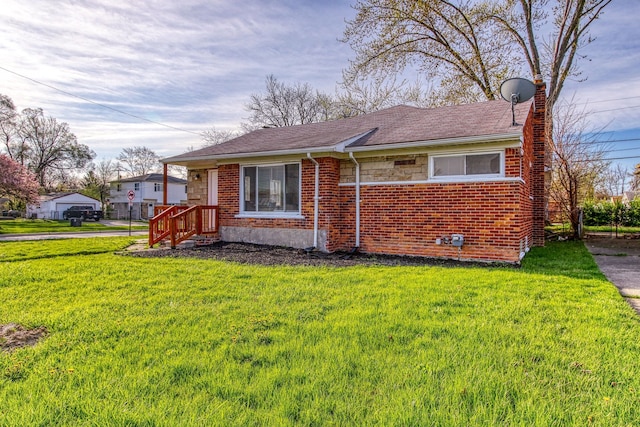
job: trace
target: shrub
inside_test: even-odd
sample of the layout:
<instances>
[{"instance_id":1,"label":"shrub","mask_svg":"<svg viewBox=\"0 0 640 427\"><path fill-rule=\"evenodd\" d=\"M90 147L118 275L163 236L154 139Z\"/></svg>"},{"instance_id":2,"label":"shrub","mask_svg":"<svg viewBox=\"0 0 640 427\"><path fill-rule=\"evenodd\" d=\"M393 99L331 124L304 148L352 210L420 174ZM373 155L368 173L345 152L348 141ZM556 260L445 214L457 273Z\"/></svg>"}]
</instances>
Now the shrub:
<instances>
[{"instance_id":1,"label":"shrub","mask_svg":"<svg viewBox=\"0 0 640 427\"><path fill-rule=\"evenodd\" d=\"M583 207L584 219L584 225L589 226L601 226L615 224L622 226L640 226L640 200L636 199L627 205L619 201L614 202L604 201L596 203L592 201L586 201Z\"/></svg>"}]
</instances>

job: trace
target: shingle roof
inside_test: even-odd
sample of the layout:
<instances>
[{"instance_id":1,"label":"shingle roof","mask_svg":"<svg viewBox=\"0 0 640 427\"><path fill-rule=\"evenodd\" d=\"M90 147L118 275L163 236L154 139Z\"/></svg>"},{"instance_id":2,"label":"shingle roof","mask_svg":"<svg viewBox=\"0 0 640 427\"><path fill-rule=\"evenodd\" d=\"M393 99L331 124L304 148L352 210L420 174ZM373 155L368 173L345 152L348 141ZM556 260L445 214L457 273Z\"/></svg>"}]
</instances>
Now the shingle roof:
<instances>
[{"instance_id":1,"label":"shingle roof","mask_svg":"<svg viewBox=\"0 0 640 427\"><path fill-rule=\"evenodd\" d=\"M128 182L163 182L163 174L156 173L149 174L127 178L122 179L113 181L111 182L121 182L119 183ZM186 184L187 181L183 179L171 176L167 176L168 183L182 184Z\"/></svg>"},{"instance_id":2,"label":"shingle roof","mask_svg":"<svg viewBox=\"0 0 640 427\"><path fill-rule=\"evenodd\" d=\"M98 201L100 201L92 197L83 194L78 192L74 192L72 191L70 192L57 192L44 194L39 196L39 200L40 202L44 202L53 200L71 195L78 195L92 199Z\"/></svg>"},{"instance_id":3,"label":"shingle roof","mask_svg":"<svg viewBox=\"0 0 640 427\"><path fill-rule=\"evenodd\" d=\"M351 118L296 126L260 129L223 143L162 160L167 163L203 158L231 158L242 155L251 154L259 155L281 151L286 152L325 148L331 150L344 143L346 151L354 151L365 147L385 149L401 143L424 142L510 134L517 135L522 133L522 125L512 126L511 105L507 102L500 100L455 106L425 109L402 105ZM516 123L523 124L531 107L531 102L515 105Z\"/></svg>"}]
</instances>

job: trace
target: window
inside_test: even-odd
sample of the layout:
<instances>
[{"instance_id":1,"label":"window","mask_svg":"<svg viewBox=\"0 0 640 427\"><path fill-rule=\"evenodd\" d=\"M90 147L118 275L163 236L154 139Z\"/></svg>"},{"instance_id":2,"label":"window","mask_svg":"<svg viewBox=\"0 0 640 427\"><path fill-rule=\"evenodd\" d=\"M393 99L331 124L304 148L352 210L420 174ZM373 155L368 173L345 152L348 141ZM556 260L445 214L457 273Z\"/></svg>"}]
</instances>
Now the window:
<instances>
[{"instance_id":1,"label":"window","mask_svg":"<svg viewBox=\"0 0 640 427\"><path fill-rule=\"evenodd\" d=\"M162 192L163 190L163 184L161 183L154 183L154 192Z\"/></svg>"},{"instance_id":2,"label":"window","mask_svg":"<svg viewBox=\"0 0 640 427\"><path fill-rule=\"evenodd\" d=\"M267 212L290 213L299 213L300 207L300 163L271 166L245 166L242 171L241 188L241 212Z\"/></svg>"},{"instance_id":3,"label":"window","mask_svg":"<svg viewBox=\"0 0 640 427\"><path fill-rule=\"evenodd\" d=\"M186 184L184 190L185 194L189 193L188 192L188 187Z\"/></svg>"},{"instance_id":4,"label":"window","mask_svg":"<svg viewBox=\"0 0 640 427\"><path fill-rule=\"evenodd\" d=\"M459 155L437 156L432 157L432 177L436 178L443 177L478 176L498 176L502 175L502 153L493 153L473 154Z\"/></svg>"},{"instance_id":5,"label":"window","mask_svg":"<svg viewBox=\"0 0 640 427\"><path fill-rule=\"evenodd\" d=\"M140 189L140 183L134 183L134 189L135 191L139 191Z\"/></svg>"},{"instance_id":6,"label":"window","mask_svg":"<svg viewBox=\"0 0 640 427\"><path fill-rule=\"evenodd\" d=\"M119 182L117 185L116 183L116 191L120 192L121 190L122 192L122 186Z\"/></svg>"}]
</instances>

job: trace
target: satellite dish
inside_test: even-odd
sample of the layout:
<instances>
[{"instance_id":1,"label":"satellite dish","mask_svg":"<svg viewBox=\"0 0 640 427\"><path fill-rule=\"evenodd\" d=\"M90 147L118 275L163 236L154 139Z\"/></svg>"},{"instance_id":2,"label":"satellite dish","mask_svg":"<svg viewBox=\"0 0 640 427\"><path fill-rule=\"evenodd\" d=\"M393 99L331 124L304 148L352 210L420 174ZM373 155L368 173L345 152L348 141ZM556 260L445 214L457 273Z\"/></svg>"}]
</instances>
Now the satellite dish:
<instances>
[{"instance_id":1,"label":"satellite dish","mask_svg":"<svg viewBox=\"0 0 640 427\"><path fill-rule=\"evenodd\" d=\"M500 87L500 94L503 99L511 103L512 113L512 126L516 126L517 124L515 120L515 113L514 109L515 105L529 100L535 95L536 87L534 83L526 79L520 78L512 78L504 81Z\"/></svg>"}]
</instances>

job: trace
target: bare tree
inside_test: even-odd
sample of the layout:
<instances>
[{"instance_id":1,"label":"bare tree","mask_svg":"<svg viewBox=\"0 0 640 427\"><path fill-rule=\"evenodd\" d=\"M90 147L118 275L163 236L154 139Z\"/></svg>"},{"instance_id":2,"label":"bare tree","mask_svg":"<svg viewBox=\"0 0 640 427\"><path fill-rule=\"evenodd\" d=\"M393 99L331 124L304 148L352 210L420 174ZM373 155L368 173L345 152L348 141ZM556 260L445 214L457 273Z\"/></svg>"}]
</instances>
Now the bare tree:
<instances>
[{"instance_id":1,"label":"bare tree","mask_svg":"<svg viewBox=\"0 0 640 427\"><path fill-rule=\"evenodd\" d=\"M59 123L54 117L45 117L42 109L24 109L17 122L10 141L5 145L10 157L30 170L35 174L41 187L48 189L54 188L58 182L67 180L71 172L84 168L96 155L87 145L78 143L76 136L71 132L67 123Z\"/></svg>"},{"instance_id":2,"label":"bare tree","mask_svg":"<svg viewBox=\"0 0 640 427\"><path fill-rule=\"evenodd\" d=\"M616 164L614 165L610 165L602 174L600 178L600 186L602 187L602 191L609 196L618 196L623 194L625 190L627 182L627 179L630 175L628 169L620 164Z\"/></svg>"},{"instance_id":3,"label":"bare tree","mask_svg":"<svg viewBox=\"0 0 640 427\"><path fill-rule=\"evenodd\" d=\"M131 176L145 175L150 173L159 171L161 166L159 161L160 157L155 152L148 148L143 146L133 146L135 147L124 148L117 158L117 159L125 169L126 172Z\"/></svg>"},{"instance_id":4,"label":"bare tree","mask_svg":"<svg viewBox=\"0 0 640 427\"><path fill-rule=\"evenodd\" d=\"M110 182L117 178L118 163L110 159L104 159L99 162L91 164L89 169L81 183L82 187L82 192L87 195L95 198L101 201L101 204L104 209L107 198L109 196L110 186Z\"/></svg>"},{"instance_id":5,"label":"bare tree","mask_svg":"<svg viewBox=\"0 0 640 427\"><path fill-rule=\"evenodd\" d=\"M386 75L379 73L371 79L359 78L351 78L343 72L342 92L337 93L332 115L337 118L350 117L368 113L400 104L408 104L422 106L430 104L428 97L424 95L418 83L410 86L406 80L398 82L395 75Z\"/></svg>"},{"instance_id":6,"label":"bare tree","mask_svg":"<svg viewBox=\"0 0 640 427\"><path fill-rule=\"evenodd\" d=\"M249 123L242 126L246 130L253 130L260 127L280 127L311 123L321 121L326 117L326 105L325 100L327 96L313 90L309 84L298 83L292 86L288 86L280 82L272 75L267 75L265 83L267 92L260 94L252 94L249 103L245 104L245 109L250 112Z\"/></svg>"},{"instance_id":7,"label":"bare tree","mask_svg":"<svg viewBox=\"0 0 640 427\"><path fill-rule=\"evenodd\" d=\"M436 79L438 83L436 90L438 97L452 103L495 98L501 82L528 67L532 77L539 74L546 78L549 94L547 105L548 124L547 135L552 136L551 130L553 107L559 98L566 78L580 75L576 63L581 48L593 40L589 35L589 28L612 0L488 0L484 1L454 0L357 0L355 7L357 14L353 20L347 22L343 41L349 43L356 55L347 72L353 79L381 71L388 73L400 72L408 66L415 65L429 79ZM551 25L545 25L550 8L552 13Z\"/></svg>"},{"instance_id":8,"label":"bare tree","mask_svg":"<svg viewBox=\"0 0 640 427\"><path fill-rule=\"evenodd\" d=\"M560 207L564 214L569 219L574 237L579 238L579 208L592 191L599 176L608 168L609 164L605 159L608 146L598 142L601 131L588 129L588 113L577 108L572 100L557 105L556 120L554 131L553 169L550 190L550 200L554 202Z\"/></svg>"},{"instance_id":9,"label":"bare tree","mask_svg":"<svg viewBox=\"0 0 640 427\"><path fill-rule=\"evenodd\" d=\"M17 115L15 105L10 97L0 94L0 138L2 138L2 142L5 147L8 154L10 155L10 145L13 133L15 131Z\"/></svg>"},{"instance_id":10,"label":"bare tree","mask_svg":"<svg viewBox=\"0 0 640 427\"><path fill-rule=\"evenodd\" d=\"M213 127L202 132L202 137L204 141L203 147L219 144L240 136L241 132L230 130L220 130Z\"/></svg>"},{"instance_id":11,"label":"bare tree","mask_svg":"<svg viewBox=\"0 0 640 427\"><path fill-rule=\"evenodd\" d=\"M426 0L358 0L354 7L358 12L355 18L347 23L343 40L352 47L356 55L345 74L353 80L380 72L387 74L400 72L408 66L415 65L429 80L438 79L440 89L461 91L474 100L495 99L499 83L517 71L511 64L517 64L514 55L514 46L506 35L497 33L491 24L485 3L465 1Z\"/></svg>"},{"instance_id":12,"label":"bare tree","mask_svg":"<svg viewBox=\"0 0 640 427\"><path fill-rule=\"evenodd\" d=\"M640 191L640 163L637 163L634 170L632 173L631 189L634 191Z\"/></svg>"},{"instance_id":13,"label":"bare tree","mask_svg":"<svg viewBox=\"0 0 640 427\"><path fill-rule=\"evenodd\" d=\"M567 77L581 77L576 63L580 49L594 40L589 34L590 25L602 14L603 10L613 0L507 0L498 3L491 16L493 22L497 23L519 48L520 52L526 59L532 76L539 75L545 76L548 93L546 111L547 138L551 142L553 137L553 120L554 106L558 100ZM552 32L547 35L538 33L548 18L550 8L552 13Z\"/></svg>"}]
</instances>

